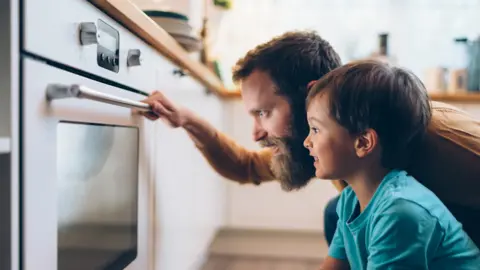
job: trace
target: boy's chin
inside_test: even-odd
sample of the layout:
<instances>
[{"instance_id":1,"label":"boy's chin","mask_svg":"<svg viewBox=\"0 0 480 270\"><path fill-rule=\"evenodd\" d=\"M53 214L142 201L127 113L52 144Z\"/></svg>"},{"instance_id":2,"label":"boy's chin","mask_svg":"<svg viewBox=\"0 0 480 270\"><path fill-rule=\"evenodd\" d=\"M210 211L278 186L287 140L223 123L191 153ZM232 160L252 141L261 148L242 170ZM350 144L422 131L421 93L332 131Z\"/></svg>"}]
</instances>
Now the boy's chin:
<instances>
[{"instance_id":1,"label":"boy's chin","mask_svg":"<svg viewBox=\"0 0 480 270\"><path fill-rule=\"evenodd\" d=\"M315 177L322 180L330 180L335 179L334 175L331 173L324 171L316 170L315 173Z\"/></svg>"}]
</instances>

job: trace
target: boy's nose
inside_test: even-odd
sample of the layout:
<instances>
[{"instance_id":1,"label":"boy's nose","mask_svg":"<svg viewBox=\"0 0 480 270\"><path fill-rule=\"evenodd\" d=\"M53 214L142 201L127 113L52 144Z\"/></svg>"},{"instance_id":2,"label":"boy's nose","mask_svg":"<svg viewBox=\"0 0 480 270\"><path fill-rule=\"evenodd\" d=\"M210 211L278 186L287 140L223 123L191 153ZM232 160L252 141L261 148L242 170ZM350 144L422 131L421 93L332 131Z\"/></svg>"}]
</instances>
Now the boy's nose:
<instances>
[{"instance_id":1,"label":"boy's nose","mask_svg":"<svg viewBox=\"0 0 480 270\"><path fill-rule=\"evenodd\" d=\"M304 140L304 144L303 142L305 148L310 149L312 145L311 146L311 141L309 137L311 136L306 136L308 137Z\"/></svg>"}]
</instances>

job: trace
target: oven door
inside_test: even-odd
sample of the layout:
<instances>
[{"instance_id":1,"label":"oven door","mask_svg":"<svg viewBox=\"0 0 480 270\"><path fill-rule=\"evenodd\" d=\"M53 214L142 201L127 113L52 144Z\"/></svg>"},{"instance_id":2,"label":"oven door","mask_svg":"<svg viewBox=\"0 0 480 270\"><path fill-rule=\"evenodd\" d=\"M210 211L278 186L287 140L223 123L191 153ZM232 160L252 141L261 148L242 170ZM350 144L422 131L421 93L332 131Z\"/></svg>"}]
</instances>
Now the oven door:
<instances>
[{"instance_id":1,"label":"oven door","mask_svg":"<svg viewBox=\"0 0 480 270\"><path fill-rule=\"evenodd\" d=\"M152 205L150 167L153 147L149 146L150 123L143 118L132 113L130 107L149 108L139 102L144 96L82 77L31 59L24 59L23 80L23 106L22 181L22 234L23 270L47 269L51 270L122 269L150 269L148 254L151 248L149 219Z\"/></svg>"}]
</instances>

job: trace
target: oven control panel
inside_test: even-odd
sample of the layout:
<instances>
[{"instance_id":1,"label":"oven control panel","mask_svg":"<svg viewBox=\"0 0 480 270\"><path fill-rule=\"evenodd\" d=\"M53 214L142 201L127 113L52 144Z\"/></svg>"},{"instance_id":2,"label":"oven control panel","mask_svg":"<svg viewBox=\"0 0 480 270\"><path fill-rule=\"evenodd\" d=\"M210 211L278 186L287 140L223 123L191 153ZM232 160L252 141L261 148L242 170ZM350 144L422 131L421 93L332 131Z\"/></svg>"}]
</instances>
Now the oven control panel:
<instances>
[{"instance_id":1,"label":"oven control panel","mask_svg":"<svg viewBox=\"0 0 480 270\"><path fill-rule=\"evenodd\" d=\"M91 22L80 23L80 43L83 45L97 44L97 64L101 67L117 73L119 72L119 66L120 62L119 57L120 45L120 38L118 30L109 25L105 21L99 19L97 23Z\"/></svg>"}]
</instances>

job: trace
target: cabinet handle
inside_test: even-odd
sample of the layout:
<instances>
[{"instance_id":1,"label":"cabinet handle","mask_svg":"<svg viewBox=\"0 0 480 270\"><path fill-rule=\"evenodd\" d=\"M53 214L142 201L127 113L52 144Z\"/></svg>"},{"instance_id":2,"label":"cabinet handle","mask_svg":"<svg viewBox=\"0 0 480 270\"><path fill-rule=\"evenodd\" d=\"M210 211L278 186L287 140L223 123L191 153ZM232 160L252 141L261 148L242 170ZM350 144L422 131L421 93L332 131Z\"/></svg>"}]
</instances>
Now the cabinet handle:
<instances>
[{"instance_id":1,"label":"cabinet handle","mask_svg":"<svg viewBox=\"0 0 480 270\"><path fill-rule=\"evenodd\" d=\"M136 109L142 111L151 111L151 107L147 104L142 102L131 100L107 94L91 89L82 85L78 85L48 84L46 91L46 96L49 101L56 99L71 98L87 99L110 104L128 108L132 109Z\"/></svg>"},{"instance_id":2,"label":"cabinet handle","mask_svg":"<svg viewBox=\"0 0 480 270\"><path fill-rule=\"evenodd\" d=\"M141 51L138 49L131 49L128 51L127 60L127 66L130 67L136 66L140 66L142 61L141 56Z\"/></svg>"}]
</instances>

